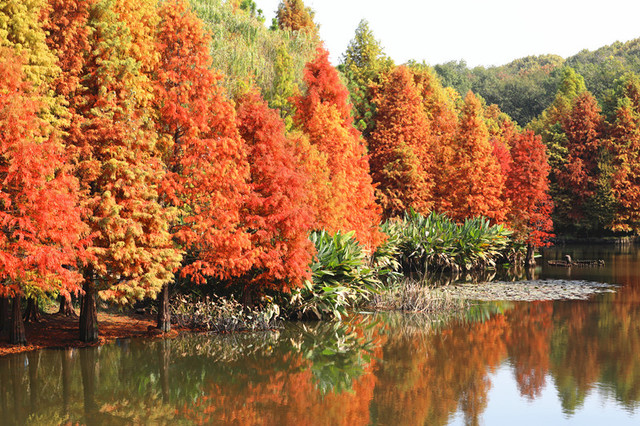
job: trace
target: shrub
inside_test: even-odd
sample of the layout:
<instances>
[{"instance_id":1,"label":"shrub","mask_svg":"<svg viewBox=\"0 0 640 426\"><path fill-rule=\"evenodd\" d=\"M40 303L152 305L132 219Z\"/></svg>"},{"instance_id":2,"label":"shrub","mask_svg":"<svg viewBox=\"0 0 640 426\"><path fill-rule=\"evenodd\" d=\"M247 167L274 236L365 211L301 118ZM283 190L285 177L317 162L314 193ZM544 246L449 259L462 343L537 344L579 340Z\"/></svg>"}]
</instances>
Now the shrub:
<instances>
[{"instance_id":1,"label":"shrub","mask_svg":"<svg viewBox=\"0 0 640 426\"><path fill-rule=\"evenodd\" d=\"M195 293L189 296L181 295L176 297L172 302L172 321L180 326L216 332L253 331L267 330L277 328L280 317L280 309L277 304L271 303L271 299L266 299L264 306L258 309L251 309L242 305L232 297L208 297L200 298Z\"/></svg>"},{"instance_id":2,"label":"shrub","mask_svg":"<svg viewBox=\"0 0 640 426\"><path fill-rule=\"evenodd\" d=\"M334 317L340 319L347 314L347 309L369 300L377 293L381 283L373 269L368 266L368 260L362 248L354 236L354 232L344 233L338 232L333 236L325 231L312 232L310 237L316 248L317 254L311 266L312 272L312 281L306 281L303 287L292 292L289 315L304 318L314 317L318 319Z\"/></svg>"},{"instance_id":3,"label":"shrub","mask_svg":"<svg viewBox=\"0 0 640 426\"><path fill-rule=\"evenodd\" d=\"M459 225L442 214L432 213L426 217L412 210L401 220L389 220L381 228L389 237L388 244L395 244L399 257L400 270L406 277L423 276L430 272L445 270L456 271L469 271L484 268L492 268L513 249L510 243L511 231L502 225L491 225L488 219L481 217L470 219Z\"/></svg>"}]
</instances>

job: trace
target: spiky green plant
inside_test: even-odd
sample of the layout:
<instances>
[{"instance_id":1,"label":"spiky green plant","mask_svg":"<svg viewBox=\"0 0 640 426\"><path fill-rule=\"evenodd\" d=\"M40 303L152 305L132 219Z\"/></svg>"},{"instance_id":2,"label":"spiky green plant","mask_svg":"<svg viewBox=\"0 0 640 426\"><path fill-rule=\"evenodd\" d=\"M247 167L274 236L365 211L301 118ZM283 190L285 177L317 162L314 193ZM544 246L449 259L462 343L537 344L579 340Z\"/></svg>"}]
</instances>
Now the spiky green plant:
<instances>
[{"instance_id":1,"label":"spiky green plant","mask_svg":"<svg viewBox=\"0 0 640 426\"><path fill-rule=\"evenodd\" d=\"M306 282L302 288L292 292L289 306L293 314L303 318L308 317L315 317L319 319L334 317L340 319L347 314L348 309L371 299L373 295L377 293L381 283L375 272L368 264L368 259L362 248L354 236L354 232L345 233L337 232L334 236L325 231L312 232L310 238L316 247L317 253L311 266L312 274L312 280Z\"/></svg>"},{"instance_id":2,"label":"spiky green plant","mask_svg":"<svg viewBox=\"0 0 640 426\"><path fill-rule=\"evenodd\" d=\"M499 260L504 257L510 247L510 237L513 233L502 225L492 225L487 218L479 217L465 220L461 225L441 214L434 213L424 216L414 211L409 211L402 220L391 220L382 225L382 229L388 236L391 243L396 244L402 273L406 276L423 276L429 271L451 270L456 271L469 271L484 268L494 268Z\"/></svg>"}]
</instances>

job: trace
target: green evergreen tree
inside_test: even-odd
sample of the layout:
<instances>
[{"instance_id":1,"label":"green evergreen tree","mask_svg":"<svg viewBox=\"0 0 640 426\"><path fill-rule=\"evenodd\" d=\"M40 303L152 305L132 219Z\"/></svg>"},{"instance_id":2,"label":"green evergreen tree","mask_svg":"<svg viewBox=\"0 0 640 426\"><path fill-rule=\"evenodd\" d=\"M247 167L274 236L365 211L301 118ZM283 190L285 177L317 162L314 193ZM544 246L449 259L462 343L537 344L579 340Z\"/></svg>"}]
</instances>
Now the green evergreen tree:
<instances>
[{"instance_id":1,"label":"green evergreen tree","mask_svg":"<svg viewBox=\"0 0 640 426\"><path fill-rule=\"evenodd\" d=\"M367 137L373 131L375 111L375 107L372 101L372 87L378 85L383 74L389 72L394 66L393 61L385 55L382 46L375 38L366 20L362 20L357 27L354 38L350 42L343 58L342 68L347 78L351 98L354 108L354 121L357 128Z\"/></svg>"}]
</instances>

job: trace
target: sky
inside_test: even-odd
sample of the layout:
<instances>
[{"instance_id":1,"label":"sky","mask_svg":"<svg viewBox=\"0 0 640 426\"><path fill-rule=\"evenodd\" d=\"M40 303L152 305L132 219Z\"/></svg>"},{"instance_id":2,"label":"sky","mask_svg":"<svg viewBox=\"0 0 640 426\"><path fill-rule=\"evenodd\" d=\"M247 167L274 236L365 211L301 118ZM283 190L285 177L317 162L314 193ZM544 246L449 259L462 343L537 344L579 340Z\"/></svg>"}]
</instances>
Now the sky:
<instances>
[{"instance_id":1,"label":"sky","mask_svg":"<svg viewBox=\"0 0 640 426\"><path fill-rule=\"evenodd\" d=\"M616 41L626 41L640 37L640 0L383 0L304 0L305 5L315 10L315 22L320 25L320 34L335 66L339 63L360 21L366 19L377 40L381 43L386 54L398 64L404 63L411 59L433 65L455 60L465 60L469 66L482 66L502 65L516 59L531 55L556 54L566 58L584 49L593 50ZM268 24L275 15L280 0L254 0L265 16Z\"/></svg>"}]
</instances>

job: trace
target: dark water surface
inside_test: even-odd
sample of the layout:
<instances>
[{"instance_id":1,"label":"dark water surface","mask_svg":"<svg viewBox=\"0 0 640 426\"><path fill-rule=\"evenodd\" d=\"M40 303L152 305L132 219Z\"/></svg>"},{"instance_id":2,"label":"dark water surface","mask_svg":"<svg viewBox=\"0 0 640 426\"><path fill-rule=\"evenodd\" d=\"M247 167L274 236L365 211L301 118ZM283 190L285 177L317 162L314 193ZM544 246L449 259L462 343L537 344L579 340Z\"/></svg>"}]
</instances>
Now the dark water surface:
<instances>
[{"instance_id":1,"label":"dark water surface","mask_svg":"<svg viewBox=\"0 0 640 426\"><path fill-rule=\"evenodd\" d=\"M619 248L594 246L547 249L545 259L560 259L565 252L577 259L605 259L606 266L598 268L539 268L538 278L564 278L621 284L616 294L602 294L588 300L524 303L503 302L476 306L465 318L447 324L429 323L417 315L362 315L344 324L289 324L279 332L220 336L189 336L167 341L124 340L98 348L41 351L0 358L0 424L148 424L401 425L477 424L496 425L607 424L611 425L640 424L640 252L634 247Z\"/></svg>"}]
</instances>

